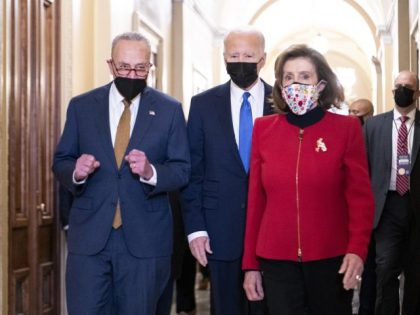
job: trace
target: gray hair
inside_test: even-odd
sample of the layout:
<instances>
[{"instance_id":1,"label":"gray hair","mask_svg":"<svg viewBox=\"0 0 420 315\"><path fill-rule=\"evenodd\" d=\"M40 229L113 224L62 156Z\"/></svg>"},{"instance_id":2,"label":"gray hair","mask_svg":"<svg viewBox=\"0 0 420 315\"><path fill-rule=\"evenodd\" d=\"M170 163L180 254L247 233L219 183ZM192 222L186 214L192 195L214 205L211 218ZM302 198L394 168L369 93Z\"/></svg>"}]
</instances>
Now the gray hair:
<instances>
[{"instance_id":1,"label":"gray hair","mask_svg":"<svg viewBox=\"0 0 420 315\"><path fill-rule=\"evenodd\" d=\"M137 32L126 32L121 34L120 34L115 37L112 42L112 47L111 54L113 53L114 49L118 43L118 42L123 40L136 41L147 43L146 44L150 52L151 50L151 46L149 41L146 37L141 34Z\"/></svg>"},{"instance_id":2,"label":"gray hair","mask_svg":"<svg viewBox=\"0 0 420 315\"><path fill-rule=\"evenodd\" d=\"M258 38L260 42L260 46L263 53L265 50L265 38L262 32L252 26L243 26L245 27L241 27L233 29L228 32L224 38L224 45L226 48L226 43L229 38L231 35L250 34L254 35Z\"/></svg>"}]
</instances>

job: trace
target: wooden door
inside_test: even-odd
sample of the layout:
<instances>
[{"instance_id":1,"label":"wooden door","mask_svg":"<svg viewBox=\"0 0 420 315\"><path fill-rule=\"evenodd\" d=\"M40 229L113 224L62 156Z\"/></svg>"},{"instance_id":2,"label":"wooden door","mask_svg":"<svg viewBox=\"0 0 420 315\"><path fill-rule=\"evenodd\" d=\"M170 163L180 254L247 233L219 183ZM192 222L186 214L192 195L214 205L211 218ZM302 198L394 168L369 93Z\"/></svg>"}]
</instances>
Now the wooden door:
<instances>
[{"instance_id":1,"label":"wooden door","mask_svg":"<svg viewBox=\"0 0 420 315\"><path fill-rule=\"evenodd\" d=\"M8 61L7 66L7 77L9 81L7 101L9 110L9 256L9 298L8 302L10 315L37 315L42 314L55 315L59 314L59 263L58 227L55 217L56 203L54 181L51 171L52 155L59 134L60 124L59 120L60 116L59 37L60 31L59 0L6 0L9 17L7 26L6 45Z\"/></svg>"}]
</instances>

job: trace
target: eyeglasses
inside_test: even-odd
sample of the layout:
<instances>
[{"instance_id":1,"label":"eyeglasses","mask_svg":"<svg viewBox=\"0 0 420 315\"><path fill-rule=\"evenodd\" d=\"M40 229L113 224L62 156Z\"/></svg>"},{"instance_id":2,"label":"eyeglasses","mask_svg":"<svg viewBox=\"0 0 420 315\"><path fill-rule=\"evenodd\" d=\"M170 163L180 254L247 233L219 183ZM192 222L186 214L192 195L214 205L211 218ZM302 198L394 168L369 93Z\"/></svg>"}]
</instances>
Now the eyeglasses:
<instances>
[{"instance_id":1,"label":"eyeglasses","mask_svg":"<svg viewBox=\"0 0 420 315\"><path fill-rule=\"evenodd\" d=\"M144 63L138 64L133 68L131 68L131 66L127 64L122 64L117 67L115 64L113 60L109 61L112 63L117 74L123 76L129 76L133 70L136 76L141 76L149 72L150 68L154 65L151 63Z\"/></svg>"}]
</instances>

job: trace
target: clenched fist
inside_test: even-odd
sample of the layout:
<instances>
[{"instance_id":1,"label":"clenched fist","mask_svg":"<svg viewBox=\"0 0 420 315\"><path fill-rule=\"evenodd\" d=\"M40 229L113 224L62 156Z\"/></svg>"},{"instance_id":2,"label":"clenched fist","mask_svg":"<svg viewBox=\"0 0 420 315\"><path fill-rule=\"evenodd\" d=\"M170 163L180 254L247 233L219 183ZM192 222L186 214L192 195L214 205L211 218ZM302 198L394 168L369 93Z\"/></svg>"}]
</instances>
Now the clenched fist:
<instances>
[{"instance_id":1,"label":"clenched fist","mask_svg":"<svg viewBox=\"0 0 420 315\"><path fill-rule=\"evenodd\" d=\"M148 180L153 176L153 170L150 163L147 158L146 154L142 151L141 151L134 149L129 152L129 154L124 159L128 162L131 169L132 173L136 174L143 178L143 179Z\"/></svg>"},{"instance_id":2,"label":"clenched fist","mask_svg":"<svg viewBox=\"0 0 420 315\"><path fill-rule=\"evenodd\" d=\"M86 154L82 154L77 160L74 172L74 176L76 181L81 181L85 179L88 175L92 173L100 166L100 162L96 160L94 156L92 155Z\"/></svg>"}]
</instances>

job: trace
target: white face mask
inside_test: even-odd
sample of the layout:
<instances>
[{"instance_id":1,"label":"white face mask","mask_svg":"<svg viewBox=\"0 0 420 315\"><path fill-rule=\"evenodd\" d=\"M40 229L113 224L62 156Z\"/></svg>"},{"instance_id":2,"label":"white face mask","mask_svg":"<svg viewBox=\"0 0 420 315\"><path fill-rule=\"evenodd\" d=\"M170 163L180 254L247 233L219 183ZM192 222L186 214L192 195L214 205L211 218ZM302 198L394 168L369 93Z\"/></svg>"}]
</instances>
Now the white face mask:
<instances>
[{"instance_id":1,"label":"white face mask","mask_svg":"<svg viewBox=\"0 0 420 315\"><path fill-rule=\"evenodd\" d=\"M315 85L304 84L295 82L285 87L282 87L282 95L284 100L287 104L289 108L294 114L299 115L303 115L317 106L317 103L320 93L325 87L326 81L322 80L317 84Z\"/></svg>"}]
</instances>

